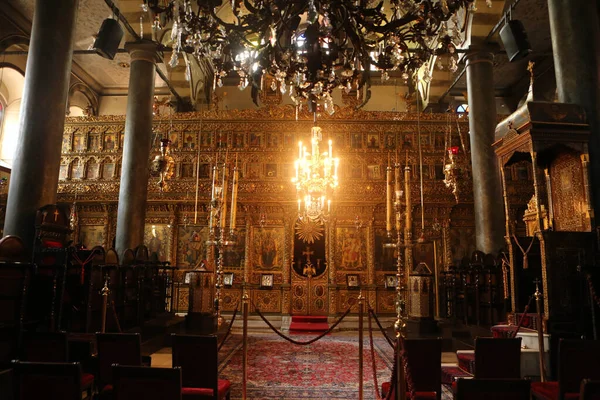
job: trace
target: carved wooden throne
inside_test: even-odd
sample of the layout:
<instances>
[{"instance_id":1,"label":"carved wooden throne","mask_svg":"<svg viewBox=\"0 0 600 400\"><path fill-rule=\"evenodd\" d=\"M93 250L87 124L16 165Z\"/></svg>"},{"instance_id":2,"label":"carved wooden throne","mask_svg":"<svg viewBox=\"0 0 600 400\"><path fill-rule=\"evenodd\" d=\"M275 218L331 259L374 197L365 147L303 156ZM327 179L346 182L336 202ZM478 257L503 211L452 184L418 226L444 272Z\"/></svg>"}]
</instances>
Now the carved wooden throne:
<instances>
[{"instance_id":1,"label":"carved wooden throne","mask_svg":"<svg viewBox=\"0 0 600 400\"><path fill-rule=\"evenodd\" d=\"M593 263L595 248L593 212L590 200L588 143L589 139L589 127L583 109L576 105L530 101L497 126L496 133L495 151L501 168L506 218L506 241L509 250L510 272L510 291L512 312L522 312L535 288L534 279L541 279L544 301L544 327L548 322L558 324L573 323L577 320L582 300L578 288L579 268ZM533 187L525 204L510 204L511 194L515 194L514 185L523 184L512 181L507 173L509 166L524 161L529 164L533 182ZM525 229L515 229L518 217L523 219ZM515 209L525 210L523 214L515 215Z\"/></svg>"}]
</instances>

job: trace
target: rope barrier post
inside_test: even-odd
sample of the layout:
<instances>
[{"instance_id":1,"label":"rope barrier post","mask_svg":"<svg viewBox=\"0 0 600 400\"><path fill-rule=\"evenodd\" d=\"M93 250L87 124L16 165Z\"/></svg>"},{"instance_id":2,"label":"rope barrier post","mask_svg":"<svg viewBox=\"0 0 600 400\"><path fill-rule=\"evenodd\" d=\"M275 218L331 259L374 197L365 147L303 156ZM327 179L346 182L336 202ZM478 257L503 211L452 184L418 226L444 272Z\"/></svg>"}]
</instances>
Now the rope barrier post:
<instances>
[{"instance_id":1,"label":"rope barrier post","mask_svg":"<svg viewBox=\"0 0 600 400\"><path fill-rule=\"evenodd\" d=\"M536 301L536 305L538 322L538 337L540 373L540 378L541 382L546 382L545 376L544 353L544 343L543 330L542 307L542 302L543 296L539 289L539 280L536 280L536 290L534 296Z\"/></svg>"},{"instance_id":2,"label":"rope barrier post","mask_svg":"<svg viewBox=\"0 0 600 400\"><path fill-rule=\"evenodd\" d=\"M101 332L105 334L106 328L107 309L108 303L108 295L110 294L110 290L108 287L108 281L105 279L104 285L102 289L101 288L102 302L101 324Z\"/></svg>"},{"instance_id":3,"label":"rope barrier post","mask_svg":"<svg viewBox=\"0 0 600 400\"><path fill-rule=\"evenodd\" d=\"M244 289L243 300L243 351L242 374L242 399L245 400L247 399L247 346L248 332L247 334L248 326L249 302L249 297L246 291Z\"/></svg>"},{"instance_id":4,"label":"rope barrier post","mask_svg":"<svg viewBox=\"0 0 600 400\"><path fill-rule=\"evenodd\" d=\"M363 330L364 298L361 291L358 296L359 316L358 324L359 336L358 350L359 352L359 400L363 400L363 364L364 360L363 347Z\"/></svg>"}]
</instances>

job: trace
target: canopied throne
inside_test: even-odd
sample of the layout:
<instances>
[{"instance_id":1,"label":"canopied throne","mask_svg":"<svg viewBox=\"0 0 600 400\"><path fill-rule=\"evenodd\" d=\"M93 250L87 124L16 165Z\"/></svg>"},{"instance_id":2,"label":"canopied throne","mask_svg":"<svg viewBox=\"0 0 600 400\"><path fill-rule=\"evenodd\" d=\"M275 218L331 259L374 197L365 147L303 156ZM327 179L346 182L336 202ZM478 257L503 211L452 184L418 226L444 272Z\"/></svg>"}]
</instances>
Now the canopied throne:
<instances>
[{"instance_id":1,"label":"canopied throne","mask_svg":"<svg viewBox=\"0 0 600 400\"><path fill-rule=\"evenodd\" d=\"M580 268L593 262L593 255L596 251L592 205L590 201L589 172L589 126L583 109L576 105L530 101L497 126L496 133L497 140L494 145L501 169L506 217L506 241L509 250L510 268L510 291L512 312L522 312L535 288L534 279L541 279L544 296L544 322L559 323L565 328L565 324L575 323L580 314L575 305L584 303L577 298L582 293L577 288ZM527 198L516 198L515 194L524 191L515 189L520 185L529 185L529 192L525 191ZM524 168L525 174L515 174L514 167L517 163Z\"/></svg>"}]
</instances>

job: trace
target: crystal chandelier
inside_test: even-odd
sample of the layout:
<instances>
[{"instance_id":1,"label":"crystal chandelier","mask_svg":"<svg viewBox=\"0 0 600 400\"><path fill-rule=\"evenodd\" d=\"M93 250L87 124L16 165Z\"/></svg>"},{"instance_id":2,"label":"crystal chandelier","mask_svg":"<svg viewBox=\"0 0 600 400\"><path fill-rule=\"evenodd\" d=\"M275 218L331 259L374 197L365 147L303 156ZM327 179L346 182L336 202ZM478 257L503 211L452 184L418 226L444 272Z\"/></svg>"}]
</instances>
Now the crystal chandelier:
<instances>
[{"instance_id":1,"label":"crystal chandelier","mask_svg":"<svg viewBox=\"0 0 600 400\"><path fill-rule=\"evenodd\" d=\"M227 2L220 0L144 0L146 6L152 9L160 23L154 24L154 29L163 29L167 22L172 22L171 36L173 51L170 66L176 67L181 53L191 54L198 60L209 60L215 72L215 85L222 85L222 78L235 71L240 79L239 86L242 90L250 85L253 101L258 104L259 93L263 89L263 78L266 74L274 78L276 83L271 89L288 93L295 104L299 105L310 99L309 108L317 101L322 101L328 112L333 113L332 91L337 88L348 91L367 88L363 105L369 100L370 75L373 69L380 71L382 80L388 80L390 71L394 71L406 81L434 56L453 54L460 40L463 23L459 21L458 14L464 16L475 0L390 0L387 10L383 1L363 0L231 0Z\"/></svg>"},{"instance_id":2,"label":"crystal chandelier","mask_svg":"<svg viewBox=\"0 0 600 400\"><path fill-rule=\"evenodd\" d=\"M320 148L320 144L322 140L322 133L321 128L315 125L311 130L311 149L310 153L301 141L298 146L299 150L298 158L295 162L295 177L291 179L296 186L297 191L298 215L301 220L308 220L317 222L321 222L325 221L331 210L331 197L338 185L338 179L337 172L339 164L339 159L333 157L333 144L332 140L328 140L328 151L321 153Z\"/></svg>"}]
</instances>

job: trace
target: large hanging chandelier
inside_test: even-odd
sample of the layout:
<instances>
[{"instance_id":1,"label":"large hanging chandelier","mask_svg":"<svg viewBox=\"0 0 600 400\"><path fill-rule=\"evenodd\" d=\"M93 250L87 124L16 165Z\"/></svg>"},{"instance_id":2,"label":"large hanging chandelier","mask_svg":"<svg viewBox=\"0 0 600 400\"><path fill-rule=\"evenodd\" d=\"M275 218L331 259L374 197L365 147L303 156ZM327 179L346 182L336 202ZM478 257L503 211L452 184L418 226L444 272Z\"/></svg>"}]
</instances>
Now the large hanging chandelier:
<instances>
[{"instance_id":1,"label":"large hanging chandelier","mask_svg":"<svg viewBox=\"0 0 600 400\"><path fill-rule=\"evenodd\" d=\"M338 179L337 172L339 164L339 159L333 157L333 140L328 140L328 151L321 153L320 146L322 139L322 129L316 125L311 128L311 152L300 141L298 146L299 152L298 158L295 162L295 177L291 179L296 186L297 191L298 215L301 220L307 220L317 222L325 221L331 210L331 202L333 194L338 185Z\"/></svg>"},{"instance_id":2,"label":"large hanging chandelier","mask_svg":"<svg viewBox=\"0 0 600 400\"><path fill-rule=\"evenodd\" d=\"M173 54L170 63L173 68L177 65L180 53L189 53L199 60L208 59L214 68L215 85L222 85L222 78L235 71L240 79L239 86L242 90L251 85L252 99L257 105L265 74L274 78L271 89L288 93L295 104L299 105L310 98L309 107L316 101L322 101L328 112L333 113L332 91L337 87L348 91L367 88L363 105L369 100L370 75L372 70L380 70L382 80L389 79L389 71L395 71L406 80L434 56L454 53L464 25L458 18L460 10L467 10L475 0L389 0L389 8L384 7L384 1L363 0L229 0L225 6L223 0L144 0L145 5L156 13L155 29L162 29L168 21L172 21Z\"/></svg>"}]
</instances>

